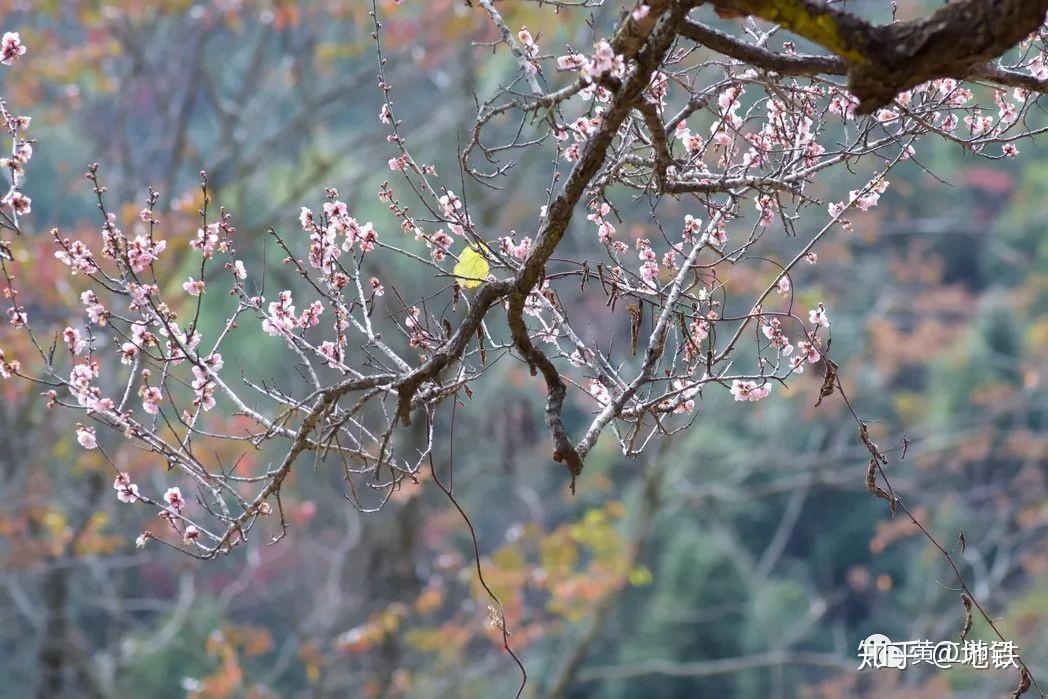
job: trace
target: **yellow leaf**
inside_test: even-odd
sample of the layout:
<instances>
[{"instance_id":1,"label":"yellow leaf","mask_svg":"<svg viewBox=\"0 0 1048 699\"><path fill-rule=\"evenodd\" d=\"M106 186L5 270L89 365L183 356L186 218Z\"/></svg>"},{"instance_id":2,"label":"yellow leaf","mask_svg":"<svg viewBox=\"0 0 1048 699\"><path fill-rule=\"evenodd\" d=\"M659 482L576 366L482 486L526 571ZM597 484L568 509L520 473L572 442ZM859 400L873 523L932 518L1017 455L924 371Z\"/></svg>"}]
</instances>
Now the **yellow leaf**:
<instances>
[{"instance_id":1,"label":"yellow leaf","mask_svg":"<svg viewBox=\"0 0 1048 699\"><path fill-rule=\"evenodd\" d=\"M645 586L650 584L653 580L653 574L646 566L637 566L629 571L628 576L629 583L633 586Z\"/></svg>"},{"instance_id":2,"label":"yellow leaf","mask_svg":"<svg viewBox=\"0 0 1048 699\"><path fill-rule=\"evenodd\" d=\"M43 524L53 536L57 536L64 532L67 527L67 521L63 514L52 510L45 513L43 517Z\"/></svg>"},{"instance_id":3,"label":"yellow leaf","mask_svg":"<svg viewBox=\"0 0 1048 699\"><path fill-rule=\"evenodd\" d=\"M454 268L455 279L461 286L468 289L477 287L485 280L489 272L489 264L483 255L468 244L459 255L459 259Z\"/></svg>"}]
</instances>

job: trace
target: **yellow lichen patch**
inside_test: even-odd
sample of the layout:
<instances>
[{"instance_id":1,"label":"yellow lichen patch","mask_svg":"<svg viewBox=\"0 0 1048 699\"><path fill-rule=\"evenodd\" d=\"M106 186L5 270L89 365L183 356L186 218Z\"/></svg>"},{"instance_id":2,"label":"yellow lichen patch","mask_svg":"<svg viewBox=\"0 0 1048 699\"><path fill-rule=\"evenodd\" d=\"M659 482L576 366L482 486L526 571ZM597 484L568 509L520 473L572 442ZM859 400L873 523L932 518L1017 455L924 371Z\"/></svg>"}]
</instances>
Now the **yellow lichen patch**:
<instances>
[{"instance_id":1,"label":"yellow lichen patch","mask_svg":"<svg viewBox=\"0 0 1048 699\"><path fill-rule=\"evenodd\" d=\"M861 52L852 47L842 34L837 18L830 12L813 10L810 4L797 0L744 0L740 2L731 2L727 4L754 16L780 24L794 33L817 43L848 61L855 64L865 64L869 61Z\"/></svg>"}]
</instances>

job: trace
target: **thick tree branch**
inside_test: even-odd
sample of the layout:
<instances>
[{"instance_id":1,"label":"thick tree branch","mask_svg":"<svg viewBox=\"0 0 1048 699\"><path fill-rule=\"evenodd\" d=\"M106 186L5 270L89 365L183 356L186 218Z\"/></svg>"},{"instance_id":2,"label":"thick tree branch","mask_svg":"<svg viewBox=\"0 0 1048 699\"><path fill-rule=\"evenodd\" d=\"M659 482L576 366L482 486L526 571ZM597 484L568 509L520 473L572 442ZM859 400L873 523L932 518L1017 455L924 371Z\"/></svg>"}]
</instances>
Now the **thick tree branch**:
<instances>
[{"instance_id":1,"label":"thick tree branch","mask_svg":"<svg viewBox=\"0 0 1048 699\"><path fill-rule=\"evenodd\" d=\"M536 368L542 373L547 385L546 423L553 442L555 460L564 462L572 476L572 487L583 466L582 458L568 436L560 415L566 388L555 366L529 339L523 319L524 303L530 292L543 278L545 264L561 240L571 219L575 207L606 158L608 149L620 127L632 110L642 102L644 91L678 35L680 25L692 3L674 3L653 33L647 45L637 56L637 66L630 78L619 88L597 132L587 142L561 191L548 208L548 215L532 250L516 278L516 286L510 296L508 313L514 344L534 372Z\"/></svg>"},{"instance_id":2,"label":"thick tree branch","mask_svg":"<svg viewBox=\"0 0 1048 699\"><path fill-rule=\"evenodd\" d=\"M1014 72L987 65L988 61L1004 53L1038 29L1048 11L1048 0L963 0L941 8L929 17L920 20L876 26L845 12L813 0L713 0L719 12L751 15L775 22L831 51L846 64L850 91L860 99L859 113L868 113L890 102L900 92L932 79L944 77L964 78L973 76L1034 89L1044 89L1043 81L1034 81ZM752 47L743 47L729 36L699 26L687 27L682 33L728 55L782 72L818 68L819 72L837 73L839 67L830 57L784 57Z\"/></svg>"},{"instance_id":3,"label":"thick tree branch","mask_svg":"<svg viewBox=\"0 0 1048 699\"><path fill-rule=\"evenodd\" d=\"M839 75L847 75L848 65L844 60L836 56L800 55L783 55L741 40L731 35L697 22L689 21L682 24L681 35L717 52L767 71L773 71L782 75L814 75L818 74Z\"/></svg>"}]
</instances>

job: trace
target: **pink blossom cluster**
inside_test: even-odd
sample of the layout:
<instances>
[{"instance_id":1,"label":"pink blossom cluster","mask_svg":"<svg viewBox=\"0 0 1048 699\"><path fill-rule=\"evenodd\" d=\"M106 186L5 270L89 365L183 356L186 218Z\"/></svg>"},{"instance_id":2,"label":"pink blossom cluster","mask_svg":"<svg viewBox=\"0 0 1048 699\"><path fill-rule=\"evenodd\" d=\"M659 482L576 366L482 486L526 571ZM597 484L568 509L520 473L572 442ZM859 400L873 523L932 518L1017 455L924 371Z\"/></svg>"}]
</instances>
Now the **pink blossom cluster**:
<instances>
[{"instance_id":1,"label":"pink blossom cluster","mask_svg":"<svg viewBox=\"0 0 1048 699\"><path fill-rule=\"evenodd\" d=\"M623 77L626 68L623 56L616 53L610 43L605 39L601 39L594 45L593 54L589 57L579 53L574 53L560 56L557 60L557 69L571 71L578 71L583 81L590 84L594 84L607 77L617 79Z\"/></svg>"},{"instance_id":2,"label":"pink blossom cluster","mask_svg":"<svg viewBox=\"0 0 1048 699\"><path fill-rule=\"evenodd\" d=\"M19 32L5 32L0 39L0 64L7 65L11 65L20 57L26 53L27 48L22 41Z\"/></svg>"},{"instance_id":3,"label":"pink blossom cluster","mask_svg":"<svg viewBox=\"0 0 1048 699\"><path fill-rule=\"evenodd\" d=\"M736 401L742 402L746 401L753 402L759 401L765 398L770 394L771 388L771 384L766 381L760 383L750 380L737 380L733 380L730 392Z\"/></svg>"},{"instance_id":4,"label":"pink blossom cluster","mask_svg":"<svg viewBox=\"0 0 1048 699\"><path fill-rule=\"evenodd\" d=\"M303 230L310 234L309 260L312 267L320 270L329 275L334 274L336 261L340 258L343 252L352 250L357 244L364 253L374 251L378 238L371 221L363 224L348 214L348 207L343 201L327 201L323 206L323 216L318 219L309 208L302 207L299 218Z\"/></svg>"},{"instance_id":5,"label":"pink blossom cluster","mask_svg":"<svg viewBox=\"0 0 1048 699\"><path fill-rule=\"evenodd\" d=\"M554 132L555 139L560 143L566 143L569 139L574 142L562 147L561 155L568 162L573 162L577 160L581 152L581 147L600 126L603 116L603 107L597 106L591 116L580 117L569 124L557 128ZM603 99L603 93L598 94L598 100Z\"/></svg>"},{"instance_id":6,"label":"pink blossom cluster","mask_svg":"<svg viewBox=\"0 0 1048 699\"><path fill-rule=\"evenodd\" d=\"M532 240L530 236L523 236L518 244L512 236L505 236L499 239L499 248L505 254L522 261L527 257L531 250Z\"/></svg>"},{"instance_id":7,"label":"pink blossom cluster","mask_svg":"<svg viewBox=\"0 0 1048 699\"><path fill-rule=\"evenodd\" d=\"M539 46L532 34L525 25L517 32L517 38L520 43L524 55L528 60L527 65L532 72L537 72L538 68L537 64L535 60L538 56L539 50Z\"/></svg>"},{"instance_id":8,"label":"pink blossom cluster","mask_svg":"<svg viewBox=\"0 0 1048 699\"><path fill-rule=\"evenodd\" d=\"M277 300L270 303L268 307L268 312L262 323L262 329L268 334L275 336L289 336L294 329L313 327L319 322L319 317L323 311L323 305L318 301L314 301L300 314L296 314L296 307L290 290L284 290L279 293Z\"/></svg>"}]
</instances>

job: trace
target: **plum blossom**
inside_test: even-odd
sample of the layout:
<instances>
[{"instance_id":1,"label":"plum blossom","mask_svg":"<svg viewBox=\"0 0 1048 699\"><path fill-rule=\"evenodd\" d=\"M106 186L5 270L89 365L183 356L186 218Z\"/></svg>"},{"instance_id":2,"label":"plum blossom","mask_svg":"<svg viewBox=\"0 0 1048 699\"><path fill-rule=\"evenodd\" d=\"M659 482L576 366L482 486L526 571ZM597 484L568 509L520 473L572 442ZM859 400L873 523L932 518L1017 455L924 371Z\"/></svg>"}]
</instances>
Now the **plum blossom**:
<instances>
[{"instance_id":1,"label":"plum blossom","mask_svg":"<svg viewBox=\"0 0 1048 699\"><path fill-rule=\"evenodd\" d=\"M333 270L335 262L341 255L342 250L337 243L337 231L333 224L324 229L314 228L310 236L310 245L308 258L311 266L329 273Z\"/></svg>"},{"instance_id":2,"label":"plum blossom","mask_svg":"<svg viewBox=\"0 0 1048 699\"><path fill-rule=\"evenodd\" d=\"M499 245L502 252L519 260L524 260L531 250L532 240L528 235L524 237L519 244L515 243L513 237L509 236L504 236L499 241Z\"/></svg>"},{"instance_id":3,"label":"plum blossom","mask_svg":"<svg viewBox=\"0 0 1048 699\"><path fill-rule=\"evenodd\" d=\"M813 364L819 361L821 354L816 348L814 342L802 341L797 344L798 350L798 356L805 358L809 363Z\"/></svg>"},{"instance_id":4,"label":"plum blossom","mask_svg":"<svg viewBox=\"0 0 1048 699\"><path fill-rule=\"evenodd\" d=\"M158 343L156 336L152 333L144 323L133 323L131 327L132 339L133 343L140 347L152 346L156 346Z\"/></svg>"},{"instance_id":5,"label":"plum blossom","mask_svg":"<svg viewBox=\"0 0 1048 699\"><path fill-rule=\"evenodd\" d=\"M523 47L523 52L528 59L534 59L538 53L539 47L531 33L526 26L522 26L518 32L517 37Z\"/></svg>"},{"instance_id":6,"label":"plum blossom","mask_svg":"<svg viewBox=\"0 0 1048 699\"><path fill-rule=\"evenodd\" d=\"M442 229L436 232L426 241L431 250L431 255L435 261L442 261L446 256L454 243L454 239Z\"/></svg>"},{"instance_id":7,"label":"plum blossom","mask_svg":"<svg viewBox=\"0 0 1048 699\"><path fill-rule=\"evenodd\" d=\"M223 250L226 246L220 240L219 232L222 226L218 223L211 223L204 227L197 230L196 238L190 241L189 245L200 252L205 259L211 258L215 252Z\"/></svg>"},{"instance_id":8,"label":"plum blossom","mask_svg":"<svg viewBox=\"0 0 1048 699\"><path fill-rule=\"evenodd\" d=\"M888 124L898 119L899 115L896 111L887 109L882 109L877 112L876 117L877 121L883 124Z\"/></svg>"},{"instance_id":9,"label":"plum blossom","mask_svg":"<svg viewBox=\"0 0 1048 699\"><path fill-rule=\"evenodd\" d=\"M191 296L198 296L205 291L205 282L202 280L195 280L190 276L188 280L182 284L182 288Z\"/></svg>"},{"instance_id":10,"label":"plum blossom","mask_svg":"<svg viewBox=\"0 0 1048 699\"><path fill-rule=\"evenodd\" d=\"M71 353L76 354L81 354L88 346L88 342L82 338L79 330L71 327L66 327L62 333L64 342Z\"/></svg>"},{"instance_id":11,"label":"plum blossom","mask_svg":"<svg viewBox=\"0 0 1048 699\"><path fill-rule=\"evenodd\" d=\"M657 262L653 260L649 261L645 261L640 267L639 272L641 277L648 286L654 286L659 272L659 267Z\"/></svg>"},{"instance_id":12,"label":"plum blossom","mask_svg":"<svg viewBox=\"0 0 1048 699\"><path fill-rule=\"evenodd\" d=\"M313 301L302 313L295 321L296 325L301 328L315 327L319 323L319 318L325 308L320 301Z\"/></svg>"},{"instance_id":13,"label":"plum blossom","mask_svg":"<svg viewBox=\"0 0 1048 699\"><path fill-rule=\"evenodd\" d=\"M224 361L221 354L216 352L206 358L203 363L215 372L220 371L224 365Z\"/></svg>"},{"instance_id":14,"label":"plum blossom","mask_svg":"<svg viewBox=\"0 0 1048 699\"><path fill-rule=\"evenodd\" d=\"M72 240L64 239L62 243L63 249L58 250L54 253L54 257L64 264L70 267L70 275L76 275L80 273L90 275L98 270L90 250L85 243L79 240Z\"/></svg>"},{"instance_id":15,"label":"plum blossom","mask_svg":"<svg viewBox=\"0 0 1048 699\"><path fill-rule=\"evenodd\" d=\"M993 118L990 116L983 116L981 110L976 109L973 114L968 115L964 117L964 122L969 128L973 137L979 137L989 132L993 123Z\"/></svg>"},{"instance_id":16,"label":"plum blossom","mask_svg":"<svg viewBox=\"0 0 1048 699\"><path fill-rule=\"evenodd\" d=\"M704 148L704 143L701 137L691 132L687 125L683 120L677 124L675 131L675 138L681 142L685 149L690 154L694 154L699 152Z\"/></svg>"},{"instance_id":17,"label":"plum blossom","mask_svg":"<svg viewBox=\"0 0 1048 699\"><path fill-rule=\"evenodd\" d=\"M131 482L129 474L120 471L114 480L113 487L116 491L118 500L125 503L135 503L139 498L139 490L137 485Z\"/></svg>"},{"instance_id":18,"label":"plum blossom","mask_svg":"<svg viewBox=\"0 0 1048 699\"><path fill-rule=\"evenodd\" d=\"M10 171L10 179L15 179L21 175L24 171L24 162L14 157L5 157L0 159L0 168L2 168Z\"/></svg>"},{"instance_id":19,"label":"plum blossom","mask_svg":"<svg viewBox=\"0 0 1048 699\"><path fill-rule=\"evenodd\" d=\"M599 238L602 243L607 243L610 238L614 235L616 228L605 218L611 210L610 204L595 200L589 205L593 212L587 215L587 219L596 224Z\"/></svg>"},{"instance_id":20,"label":"plum blossom","mask_svg":"<svg viewBox=\"0 0 1048 699\"><path fill-rule=\"evenodd\" d=\"M18 58L26 53L27 49L22 41L19 32L5 32L0 40L0 64L7 65L12 65Z\"/></svg>"},{"instance_id":21,"label":"plum blossom","mask_svg":"<svg viewBox=\"0 0 1048 699\"><path fill-rule=\"evenodd\" d=\"M318 348L320 352L328 361L328 366L331 368L338 368L339 364L341 361L341 350L335 342L329 341L324 341Z\"/></svg>"},{"instance_id":22,"label":"plum blossom","mask_svg":"<svg viewBox=\"0 0 1048 699\"><path fill-rule=\"evenodd\" d=\"M68 382L71 392L82 406L91 407L97 399L97 388L91 386L92 382L99 377L98 363L78 363L73 365Z\"/></svg>"},{"instance_id":23,"label":"plum blossom","mask_svg":"<svg viewBox=\"0 0 1048 699\"><path fill-rule=\"evenodd\" d=\"M701 235L702 229L702 220L689 214L686 214L685 218L682 237L685 242L691 242Z\"/></svg>"},{"instance_id":24,"label":"plum blossom","mask_svg":"<svg viewBox=\"0 0 1048 699\"><path fill-rule=\"evenodd\" d=\"M818 327L830 328L830 322L823 303L819 302L816 309L809 310L809 322Z\"/></svg>"},{"instance_id":25,"label":"plum blossom","mask_svg":"<svg viewBox=\"0 0 1048 699\"><path fill-rule=\"evenodd\" d=\"M144 236L138 235L128 244L127 255L129 264L133 272L138 273L142 272L159 259L160 254L166 249L166 241L152 241Z\"/></svg>"},{"instance_id":26,"label":"plum blossom","mask_svg":"<svg viewBox=\"0 0 1048 699\"><path fill-rule=\"evenodd\" d=\"M789 365L793 373L800 374L804 373L804 364L805 356L802 354L796 354L789 358Z\"/></svg>"},{"instance_id":27,"label":"plum blossom","mask_svg":"<svg viewBox=\"0 0 1048 699\"><path fill-rule=\"evenodd\" d=\"M20 367L20 363L16 360L7 360L4 351L0 348L0 378L8 379L19 371Z\"/></svg>"},{"instance_id":28,"label":"plum blossom","mask_svg":"<svg viewBox=\"0 0 1048 699\"><path fill-rule=\"evenodd\" d=\"M0 201L2 205L10 208L18 216L28 215L31 211L31 199L20 191L12 188Z\"/></svg>"},{"instance_id":29,"label":"plum blossom","mask_svg":"<svg viewBox=\"0 0 1048 699\"><path fill-rule=\"evenodd\" d=\"M773 222L775 212L778 210L778 204L775 198L767 195L758 196L755 202L755 206L760 213L760 226L767 227Z\"/></svg>"},{"instance_id":30,"label":"plum blossom","mask_svg":"<svg viewBox=\"0 0 1048 699\"><path fill-rule=\"evenodd\" d=\"M656 253L654 252L648 239L637 239L636 246L639 252L638 257L643 263L640 269L641 276L649 285L656 279L659 269Z\"/></svg>"},{"instance_id":31,"label":"plum blossom","mask_svg":"<svg viewBox=\"0 0 1048 699\"><path fill-rule=\"evenodd\" d=\"M668 94L669 88L669 77L661 71L655 71L651 77L648 88L648 94L650 98L656 105L657 109L662 110L665 105L665 100Z\"/></svg>"},{"instance_id":32,"label":"plum blossom","mask_svg":"<svg viewBox=\"0 0 1048 699\"><path fill-rule=\"evenodd\" d=\"M28 316L21 307L13 307L8 309L7 313L9 317L10 324L15 327L23 327L27 325L28 321Z\"/></svg>"},{"instance_id":33,"label":"plum blossom","mask_svg":"<svg viewBox=\"0 0 1048 699\"><path fill-rule=\"evenodd\" d=\"M1046 55L1043 53L1032 60L1027 67L1030 73L1039 80L1048 80L1048 59L1046 59Z\"/></svg>"},{"instance_id":34,"label":"plum blossom","mask_svg":"<svg viewBox=\"0 0 1048 699\"><path fill-rule=\"evenodd\" d=\"M781 326L781 321L777 318L772 318L763 323L762 330L763 334L771 341L771 346L781 351L783 357L793 354L794 348L787 337L783 332Z\"/></svg>"},{"instance_id":35,"label":"plum blossom","mask_svg":"<svg viewBox=\"0 0 1048 699\"><path fill-rule=\"evenodd\" d=\"M580 53L576 53L557 57L557 66L559 70L579 70L586 62L586 57Z\"/></svg>"},{"instance_id":36,"label":"plum blossom","mask_svg":"<svg viewBox=\"0 0 1048 699\"><path fill-rule=\"evenodd\" d=\"M88 450L96 449L98 446L94 428L82 425L83 424L77 424L76 431L77 440L81 447Z\"/></svg>"},{"instance_id":37,"label":"plum blossom","mask_svg":"<svg viewBox=\"0 0 1048 699\"><path fill-rule=\"evenodd\" d=\"M718 223L708 235L708 241L713 245L719 248L723 248L728 239L727 237L726 228L722 223Z\"/></svg>"},{"instance_id":38,"label":"plum blossom","mask_svg":"<svg viewBox=\"0 0 1048 699\"><path fill-rule=\"evenodd\" d=\"M688 327L688 334L684 346L686 359L690 362L701 356L701 345L706 340L709 335L710 322L704 318L700 318L691 322Z\"/></svg>"},{"instance_id":39,"label":"plum blossom","mask_svg":"<svg viewBox=\"0 0 1048 699\"><path fill-rule=\"evenodd\" d=\"M994 93L994 98L998 108L999 117L1003 127L1009 126L1017 121L1019 117L1019 111L1017 106L1013 103L1007 101L1004 97L1004 92L997 89Z\"/></svg>"},{"instance_id":40,"label":"plum blossom","mask_svg":"<svg viewBox=\"0 0 1048 699\"><path fill-rule=\"evenodd\" d=\"M544 294L549 292L550 284L548 277L543 282L540 289L536 288L525 298L524 311L528 315L536 317L540 316L544 306L543 302L544 298Z\"/></svg>"},{"instance_id":41,"label":"plum blossom","mask_svg":"<svg viewBox=\"0 0 1048 699\"><path fill-rule=\"evenodd\" d=\"M732 145L734 138L733 133L742 126L742 117L737 113L741 105L739 98L743 92L742 86L735 85L722 91L717 97L717 105L720 109L720 116L709 129L714 143L723 148ZM684 147L691 151L686 142Z\"/></svg>"},{"instance_id":42,"label":"plum blossom","mask_svg":"<svg viewBox=\"0 0 1048 699\"><path fill-rule=\"evenodd\" d=\"M188 544L199 539L201 533L198 527L190 524L186 526L183 536L183 542Z\"/></svg>"},{"instance_id":43,"label":"plum blossom","mask_svg":"<svg viewBox=\"0 0 1048 699\"><path fill-rule=\"evenodd\" d=\"M122 487L117 490L117 497L119 501L126 503L135 503L139 498L139 490L137 484L129 483L127 485Z\"/></svg>"},{"instance_id":44,"label":"plum blossom","mask_svg":"<svg viewBox=\"0 0 1048 699\"><path fill-rule=\"evenodd\" d=\"M362 251L367 252L374 250L377 242L377 234L371 222L361 224L354 218L345 215L334 220L327 234L332 237L336 233L343 235L342 249L348 251L358 242Z\"/></svg>"},{"instance_id":45,"label":"plum blossom","mask_svg":"<svg viewBox=\"0 0 1048 699\"><path fill-rule=\"evenodd\" d=\"M450 216L455 214L458 210L462 209L463 204L460 198L451 190L446 190L445 194L440 196L439 201L446 214Z\"/></svg>"},{"instance_id":46,"label":"plum blossom","mask_svg":"<svg viewBox=\"0 0 1048 699\"><path fill-rule=\"evenodd\" d=\"M950 79L933 81L897 96L894 104L852 129L846 124L823 125L827 110L851 120L860 102L829 81L745 69L746 61L723 60L710 87L699 92L684 70L695 63L686 44L664 57L625 37L629 55L636 55L636 73L627 81L627 61L608 40L597 41L591 55L571 54L555 59L560 70L578 70L582 75L558 94L594 101L590 104L545 110L559 162L546 197L562 215L582 198L608 259L594 270L581 257L582 250L567 243L581 270L582 291L600 283L612 309L624 322L626 298L641 299L650 309L651 325L660 318L646 358L659 360L625 395L620 390L617 357L586 349L567 323L575 304L550 287L550 278L524 295L525 335L556 346L548 355L563 369L568 362L582 370L565 375L565 381L591 395L598 411L612 405L600 422L642 420L655 404L661 412L694 413L701 385L714 382L727 386L734 401L756 402L769 397L774 382L786 379L788 364L796 374L823 359L830 322L823 303L809 311L809 325L803 324L803 308L763 312L766 292L748 314L744 310L753 301L736 299L730 285L750 294L767 288L789 299L795 290L785 268L739 275L740 282L720 273L762 253L757 244L780 215L792 238L791 221L825 192L816 175L826 167L867 157L886 169L843 201L829 204L829 215L846 227L850 207L866 211L878 205L894 155L904 160L915 155L907 140L929 132L958 129L962 117L971 133L954 138L979 147L995 142L1007 158L1019 152L1003 133L1025 115L1029 95L999 91L994 95L999 113L991 118L967 103L973 95ZM271 302L260 295L247 300L245 264L232 255L233 230L223 210L221 222L202 224L190 245L206 259L225 252L233 298L227 324L207 323L215 348L237 342L235 330L246 306L255 311L264 333L285 338L289 348L343 374L343 387L328 397L342 402L316 420L307 416L300 438L333 439L340 429L357 435L352 446L363 452L381 441L362 421L389 420L389 447L401 413L363 406L371 397L392 407L398 386L412 410L454 398L453 369L469 380L487 364L485 352L506 354L510 345L499 329L493 349L483 323L488 309L520 299L511 280L490 284L477 299L444 289L448 299L423 296L415 309L391 290L396 309L374 299L385 294L382 280L368 272L408 274L395 260L372 260L370 253L398 255L430 267L427 255L379 245L374 225L354 219L336 191L329 189L323 205L297 212L303 233L287 241L287 263L292 275L302 271L308 296L299 295L297 309L291 291L283 291ZM72 354L63 363L72 365L68 382L63 382L64 365L52 386L67 386L87 417L124 431L125 437L156 447L149 437L158 420L142 419L132 398L126 407L123 388L130 380L145 413L158 416L163 400L191 387L193 402L182 415L187 426L216 407L216 387L223 387L224 402L233 413L252 412L219 378L222 356L194 350L203 340L200 332L180 329L176 321L187 322L158 288L135 277L143 273L156 282L152 269L167 245L155 239L154 197L151 191L148 205L131 224L128 237L118 230L116 215L107 215L100 248L92 241L62 241L55 257L68 267L67 274L92 275L110 310L90 291L80 297L92 324L117 326L102 334L81 318L64 330L60 339ZM417 219L387 181L380 186L379 199L419 250L424 243L433 259L442 260L463 243L454 238L476 233L460 196L427 178L434 168L412 159L393 130L387 129L389 169L406 171L401 182L425 197L432 193L440 202ZM692 190L701 206L683 218L683 229L660 225L660 214L651 210L659 240L616 231L615 224L622 225L612 202L602 199L622 183L651 198ZM492 273L520 273L522 260L536 264L525 271L529 281L548 273L559 287L573 287L574 261L549 255L559 240L561 217L532 229L554 235L537 251L535 239L510 230L508 235L484 236L503 252ZM179 516L187 506L179 487L164 492L163 514L187 544L203 537L225 546L220 530L200 529ZM0 164L17 175L33 155L31 142L19 142L17 119L3 114L15 139L14 152ZM652 11L644 0L631 0L622 11L627 32L641 21L646 34L663 10ZM120 502L159 501L154 491L142 496L128 473L119 473L113 485ZM11 176L12 190L0 189L4 210L29 213L32 202L19 191L21 178ZM540 60L538 43L526 26L515 34L528 62ZM26 52L17 34L3 35L2 62L9 64ZM135 367L107 385L99 381L100 368L116 362ZM743 345L752 343L757 369L732 370ZM76 439L84 449L101 448L93 428L77 424ZM403 333L424 362L420 371L400 358ZM407 377L346 382L385 365ZM250 518L251 510L247 481L228 493ZM205 292L205 281L182 277L184 293L197 297ZM657 32L668 45L677 29L661 18ZM381 124L396 124L389 102L377 109ZM0 353L0 373L6 378L19 370ZM300 404L274 387L262 392L281 402ZM268 514L271 487L257 501L256 513ZM1048 75L1043 54L1030 65L1030 73ZM662 111L671 89L677 103L673 117ZM528 136L522 131L507 148L525 147ZM577 162L585 156L587 163L569 173L562 160ZM357 390L362 385L359 412L346 392ZM733 236L734 254L727 250L729 224L740 229ZM520 193L517 202L530 211L539 206ZM520 128L538 126L545 133L545 121L525 119ZM658 287L674 273L687 283ZM154 371L163 371L163 381L150 380L146 359ZM616 331L609 323L593 342ZM297 426L288 420L277 421L285 432ZM70 402L50 391L51 404ZM815 252L801 253L812 265L818 260ZM378 338L396 335L388 349ZM261 414L280 413L280 407L259 409ZM137 545L143 546L151 535L143 531ZM659 168L667 171L666 177L650 177ZM774 193L784 189L782 209ZM387 323L390 328L371 327L371 321ZM755 85L759 94L747 94L747 85ZM795 55L793 45L785 45L786 55ZM884 141L867 140L866 130ZM410 472L401 468L393 474L398 478ZM804 249L815 247L821 232ZM760 224L753 226L754 205ZM267 429L261 440L277 434ZM805 244L794 239L787 248ZM494 164L496 178L504 171ZM659 123L651 123L653 108Z\"/></svg>"},{"instance_id":47,"label":"plum blossom","mask_svg":"<svg viewBox=\"0 0 1048 699\"><path fill-rule=\"evenodd\" d=\"M607 405L611 403L611 396L607 388L599 381L595 379L591 379L588 384L587 387L588 392L602 405Z\"/></svg>"},{"instance_id":48,"label":"plum blossom","mask_svg":"<svg viewBox=\"0 0 1048 699\"><path fill-rule=\"evenodd\" d=\"M584 80L589 83L595 82L606 76L615 77L621 77L625 72L625 66L623 56L615 54L614 50L607 40L602 39L595 44L593 54L581 68L580 73Z\"/></svg>"},{"instance_id":49,"label":"plum blossom","mask_svg":"<svg viewBox=\"0 0 1048 699\"><path fill-rule=\"evenodd\" d=\"M139 348L134 342L124 342L120 348L120 359L122 364L130 366L139 355Z\"/></svg>"},{"instance_id":50,"label":"plum blossom","mask_svg":"<svg viewBox=\"0 0 1048 699\"><path fill-rule=\"evenodd\" d=\"M672 411L677 414L683 414L693 412L695 405L694 396L698 394L699 388L696 386L689 387L685 381L676 378L672 383L672 389L678 394L674 397L661 404L664 409L668 409L672 407Z\"/></svg>"},{"instance_id":51,"label":"plum blossom","mask_svg":"<svg viewBox=\"0 0 1048 699\"><path fill-rule=\"evenodd\" d=\"M676 251L671 249L664 253L662 259L662 266L672 270L678 270Z\"/></svg>"},{"instance_id":52,"label":"plum blossom","mask_svg":"<svg viewBox=\"0 0 1048 699\"><path fill-rule=\"evenodd\" d=\"M191 368L195 379L191 382L191 386L195 393L193 404L197 407L206 412L211 410L216 404L214 397L215 385L211 378L206 371L199 366L195 365Z\"/></svg>"},{"instance_id":53,"label":"plum blossom","mask_svg":"<svg viewBox=\"0 0 1048 699\"><path fill-rule=\"evenodd\" d=\"M179 513L182 511L186 504L179 487L175 486L166 489L164 496L164 501L170 508Z\"/></svg>"},{"instance_id":54,"label":"plum blossom","mask_svg":"<svg viewBox=\"0 0 1048 699\"><path fill-rule=\"evenodd\" d=\"M831 94L831 98L829 104L829 111L846 119L852 119L855 115L855 111L859 104L859 100L849 93L838 89L834 89Z\"/></svg>"},{"instance_id":55,"label":"plum blossom","mask_svg":"<svg viewBox=\"0 0 1048 699\"><path fill-rule=\"evenodd\" d=\"M882 178L878 178L864 189L866 191L854 190L850 191L850 198L861 211L865 212L877 205L881 194L885 192L889 185L888 181Z\"/></svg>"},{"instance_id":56,"label":"plum blossom","mask_svg":"<svg viewBox=\"0 0 1048 699\"><path fill-rule=\"evenodd\" d=\"M538 338L544 342L549 344L556 345L558 344L559 332L554 328L548 328L538 333Z\"/></svg>"},{"instance_id":57,"label":"plum blossom","mask_svg":"<svg viewBox=\"0 0 1048 699\"><path fill-rule=\"evenodd\" d=\"M143 409L146 413L155 415L159 412L159 408L163 398L161 390L157 387L147 387L142 391Z\"/></svg>"},{"instance_id":58,"label":"plum blossom","mask_svg":"<svg viewBox=\"0 0 1048 699\"><path fill-rule=\"evenodd\" d=\"M736 401L741 402L745 401L754 402L764 399L770 394L771 384L767 382L759 386L755 381L739 380L733 380L730 392Z\"/></svg>"},{"instance_id":59,"label":"plum blossom","mask_svg":"<svg viewBox=\"0 0 1048 699\"><path fill-rule=\"evenodd\" d=\"M411 347L419 348L428 346L430 343L431 336L427 329L425 328L421 319L421 311L417 306L413 306L408 312L405 318L404 323L405 327L410 330L409 343Z\"/></svg>"},{"instance_id":60,"label":"plum blossom","mask_svg":"<svg viewBox=\"0 0 1048 699\"><path fill-rule=\"evenodd\" d=\"M287 335L295 326L295 307L293 303L291 291L285 290L279 293L278 300L269 304L269 316L262 321L262 328L268 334L274 336Z\"/></svg>"}]
</instances>

